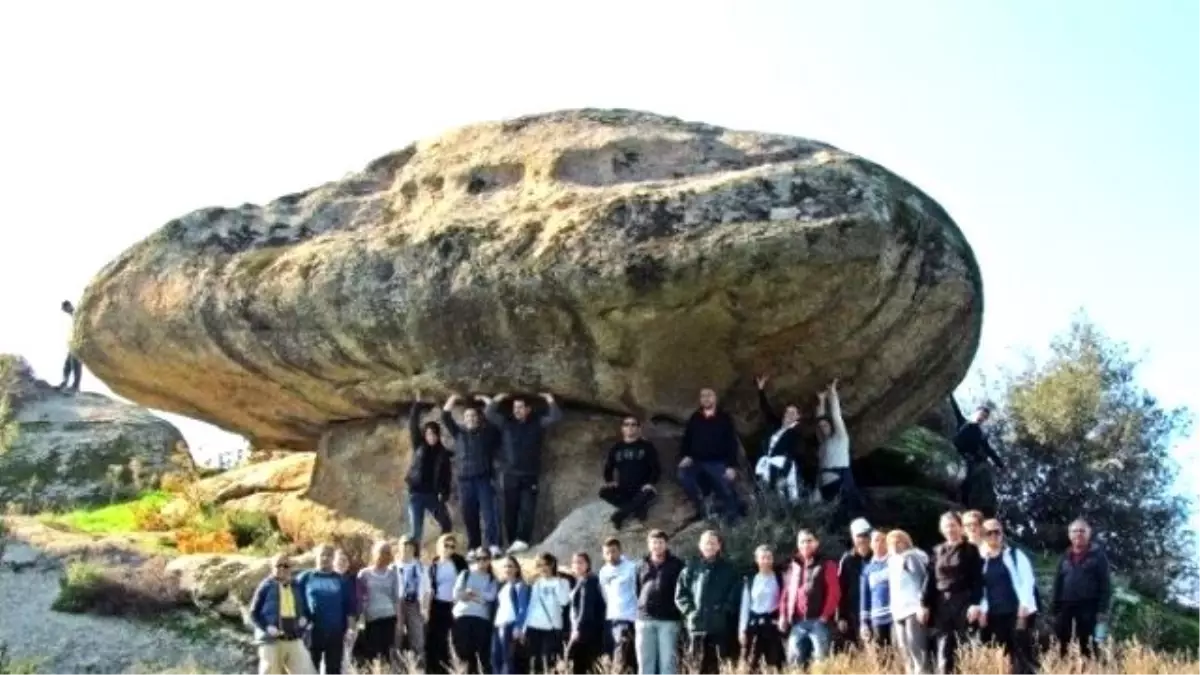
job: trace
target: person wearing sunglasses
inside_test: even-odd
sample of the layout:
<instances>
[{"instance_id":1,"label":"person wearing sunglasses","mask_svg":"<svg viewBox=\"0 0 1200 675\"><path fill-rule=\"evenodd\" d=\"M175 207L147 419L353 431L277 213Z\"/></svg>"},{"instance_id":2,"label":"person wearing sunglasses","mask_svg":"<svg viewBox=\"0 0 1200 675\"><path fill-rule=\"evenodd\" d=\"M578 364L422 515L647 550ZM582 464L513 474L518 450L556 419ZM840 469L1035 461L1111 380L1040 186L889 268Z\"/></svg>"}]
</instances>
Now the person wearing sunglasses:
<instances>
[{"instance_id":1,"label":"person wearing sunglasses","mask_svg":"<svg viewBox=\"0 0 1200 675\"><path fill-rule=\"evenodd\" d=\"M291 561L284 553L273 558L271 573L257 588L251 601L250 616L254 629L260 662L260 673L269 674L289 673L295 675L316 673L309 652L302 639L311 618L301 585L293 582Z\"/></svg>"},{"instance_id":2,"label":"person wearing sunglasses","mask_svg":"<svg viewBox=\"0 0 1200 675\"><path fill-rule=\"evenodd\" d=\"M633 416L626 416L621 423L621 440L610 449L603 470L605 485L599 490L599 497L617 508L610 518L614 527L619 530L631 515L645 522L651 504L657 495L656 488L661 472L658 454L654 445L643 437L640 420Z\"/></svg>"},{"instance_id":3,"label":"person wearing sunglasses","mask_svg":"<svg viewBox=\"0 0 1200 675\"><path fill-rule=\"evenodd\" d=\"M1006 543L1002 526L998 520L990 519L982 522L982 534L987 543L981 550L983 554L984 593L980 606L980 637L983 642L1001 645L1010 661L1010 673L1021 674L1034 672L1032 630L1037 614L1036 579L1031 562L1026 553Z\"/></svg>"},{"instance_id":4,"label":"person wearing sunglasses","mask_svg":"<svg viewBox=\"0 0 1200 675\"><path fill-rule=\"evenodd\" d=\"M481 673L489 670L492 608L498 594L498 584L492 569L492 560L489 549L480 547L468 555L469 569L460 573L454 587L455 604L453 608L454 623L452 632L455 652L458 658L465 662L468 673Z\"/></svg>"},{"instance_id":5,"label":"person wearing sunglasses","mask_svg":"<svg viewBox=\"0 0 1200 675\"><path fill-rule=\"evenodd\" d=\"M455 601L455 586L460 575L470 567L466 558L457 552L457 540L455 535L448 533L440 536L437 541L437 554L431 562L428 570L430 595L425 642L425 664L428 674L446 673L451 659L451 634L453 623L453 608Z\"/></svg>"},{"instance_id":6,"label":"person wearing sunglasses","mask_svg":"<svg viewBox=\"0 0 1200 675\"><path fill-rule=\"evenodd\" d=\"M1093 640L1103 640L1107 635L1107 619L1112 600L1112 583L1109 562L1104 552L1092 544L1090 526L1084 519L1077 519L1068 526L1070 546L1061 559L1057 568L1052 592L1051 611L1055 618L1055 631L1061 652L1065 656L1072 638L1078 642L1081 652L1086 658L1093 654Z\"/></svg>"}]
</instances>

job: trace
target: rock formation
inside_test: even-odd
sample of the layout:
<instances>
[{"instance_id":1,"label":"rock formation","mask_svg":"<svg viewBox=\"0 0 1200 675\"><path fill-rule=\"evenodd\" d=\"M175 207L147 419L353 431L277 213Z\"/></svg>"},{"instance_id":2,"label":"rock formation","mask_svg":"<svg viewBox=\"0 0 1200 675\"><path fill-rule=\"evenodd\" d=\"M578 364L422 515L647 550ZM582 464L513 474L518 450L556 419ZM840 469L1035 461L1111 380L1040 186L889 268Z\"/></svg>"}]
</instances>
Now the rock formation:
<instances>
[{"instance_id":1,"label":"rock formation","mask_svg":"<svg viewBox=\"0 0 1200 675\"><path fill-rule=\"evenodd\" d=\"M7 393L16 427L15 442L0 455L0 502L33 502L41 506L60 506L106 501L115 496L154 486L161 474L172 468L172 457L183 445L182 436L172 424L142 408L93 393L67 394L36 378L27 364L17 357L4 357L9 365L10 380Z\"/></svg>"},{"instance_id":2,"label":"rock formation","mask_svg":"<svg viewBox=\"0 0 1200 675\"><path fill-rule=\"evenodd\" d=\"M105 267L89 286L76 313L75 348L90 370L118 392L142 403L207 420L250 437L255 445L317 451L310 499L393 532L402 522L400 471L410 450L399 417L413 400L440 401L450 393L554 391L568 408L568 418L550 438L539 537L594 496L604 449L617 433L615 415L627 411L660 421L664 460L674 464L673 438L703 385L717 389L752 447L758 421L752 376L771 371L773 396L811 406L816 391L833 377L841 377L844 407L857 456L863 457L939 403L963 376L976 349L983 310L980 274L966 240L944 210L918 189L878 165L827 145L799 138L731 130L639 112L580 109L465 127L377 159L355 175L261 205L202 209L176 219Z\"/></svg>"}]
</instances>

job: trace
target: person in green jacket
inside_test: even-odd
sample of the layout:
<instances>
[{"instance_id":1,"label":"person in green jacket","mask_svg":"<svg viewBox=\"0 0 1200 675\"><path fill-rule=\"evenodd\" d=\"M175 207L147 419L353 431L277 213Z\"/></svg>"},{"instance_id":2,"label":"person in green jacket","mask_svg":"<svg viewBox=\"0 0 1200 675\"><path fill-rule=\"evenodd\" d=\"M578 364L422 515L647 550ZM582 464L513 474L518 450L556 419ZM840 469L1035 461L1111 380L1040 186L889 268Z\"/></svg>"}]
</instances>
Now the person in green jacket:
<instances>
[{"instance_id":1,"label":"person in green jacket","mask_svg":"<svg viewBox=\"0 0 1200 675\"><path fill-rule=\"evenodd\" d=\"M676 589L675 602L683 617L688 636L688 650L691 658L699 660L699 673L718 673L720 660L725 654L738 612L741 592L741 581L736 569L722 555L722 539L716 530L707 530L701 536L698 544L702 559L688 564L680 575Z\"/></svg>"}]
</instances>

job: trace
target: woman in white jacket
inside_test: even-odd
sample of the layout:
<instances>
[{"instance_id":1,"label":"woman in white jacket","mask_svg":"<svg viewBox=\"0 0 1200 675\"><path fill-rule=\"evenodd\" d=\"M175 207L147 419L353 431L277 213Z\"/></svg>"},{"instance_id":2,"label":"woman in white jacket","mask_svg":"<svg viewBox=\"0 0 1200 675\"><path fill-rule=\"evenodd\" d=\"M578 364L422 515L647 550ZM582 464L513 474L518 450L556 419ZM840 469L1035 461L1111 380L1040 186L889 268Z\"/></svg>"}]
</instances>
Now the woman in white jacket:
<instances>
[{"instance_id":1,"label":"woman in white jacket","mask_svg":"<svg viewBox=\"0 0 1200 675\"><path fill-rule=\"evenodd\" d=\"M988 545L981 547L984 575L984 591L980 609L981 639L986 643L994 643L1002 646L1009 658L1011 672L1017 674L1035 672L1032 630L1037 614L1036 579L1031 562L1025 553L1005 543L1002 525L998 520L991 519L983 522L983 536Z\"/></svg>"},{"instance_id":2,"label":"woman in white jacket","mask_svg":"<svg viewBox=\"0 0 1200 675\"><path fill-rule=\"evenodd\" d=\"M542 553L536 559L537 577L531 587L529 602L525 618L523 638L527 647L531 663L529 672L554 672L563 655L564 639L564 611L570 601L570 583L557 573L557 559L549 553Z\"/></svg>"},{"instance_id":3,"label":"woman in white jacket","mask_svg":"<svg viewBox=\"0 0 1200 675\"><path fill-rule=\"evenodd\" d=\"M929 653L927 627L919 621L918 612L921 606L922 591L928 574L929 558L922 550L914 547L910 536L904 530L891 530L886 537L889 552L888 563L888 575L892 624L892 641L902 651L908 675L917 675L928 672Z\"/></svg>"}]
</instances>

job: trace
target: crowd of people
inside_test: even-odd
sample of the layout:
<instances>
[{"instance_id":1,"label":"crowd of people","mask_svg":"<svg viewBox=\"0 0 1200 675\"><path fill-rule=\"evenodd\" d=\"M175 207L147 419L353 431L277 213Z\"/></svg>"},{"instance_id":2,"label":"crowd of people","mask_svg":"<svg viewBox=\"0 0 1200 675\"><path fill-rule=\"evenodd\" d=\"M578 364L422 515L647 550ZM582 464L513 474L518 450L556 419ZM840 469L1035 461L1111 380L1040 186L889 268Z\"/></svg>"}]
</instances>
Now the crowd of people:
<instances>
[{"instance_id":1,"label":"crowd of people","mask_svg":"<svg viewBox=\"0 0 1200 675\"><path fill-rule=\"evenodd\" d=\"M1013 673L1034 673L1038 666L1035 630L1038 615L1048 610L1063 654L1074 641L1085 658L1105 636L1112 591L1107 558L1092 544L1090 526L1080 519L1069 526L1070 545L1057 566L1049 608L1043 608L1030 557L1007 542L1000 522L977 512L945 513L939 522L944 541L927 554L904 531L875 529L861 517L850 525L853 547L837 560L823 556L816 532L799 530L795 548L780 565L770 545L758 545L751 562L727 557L719 531L707 530L699 538L697 557L687 563L670 550L668 533L653 529L646 538L647 553L640 561L628 558L618 538L604 540L599 570L586 550L573 554L567 575L552 554L537 554L530 577L512 554L495 559L485 546L460 556L454 534L441 535L432 561L422 563L414 539L402 537L396 557L389 542L377 542L367 565L351 576L347 557L327 545L316 548L316 567L294 576L286 555L275 558L271 575L257 588L251 607L262 673L341 673L352 657L367 665L378 660L439 674L464 666L470 673L551 673L565 661L570 673L589 673L601 665L616 673L678 673L681 655L695 672L716 673L722 661L742 659L752 671L808 666L826 659L833 651L873 643L877 648L897 650L908 673L955 673L959 645L968 639L1004 647Z\"/></svg>"}]
</instances>

